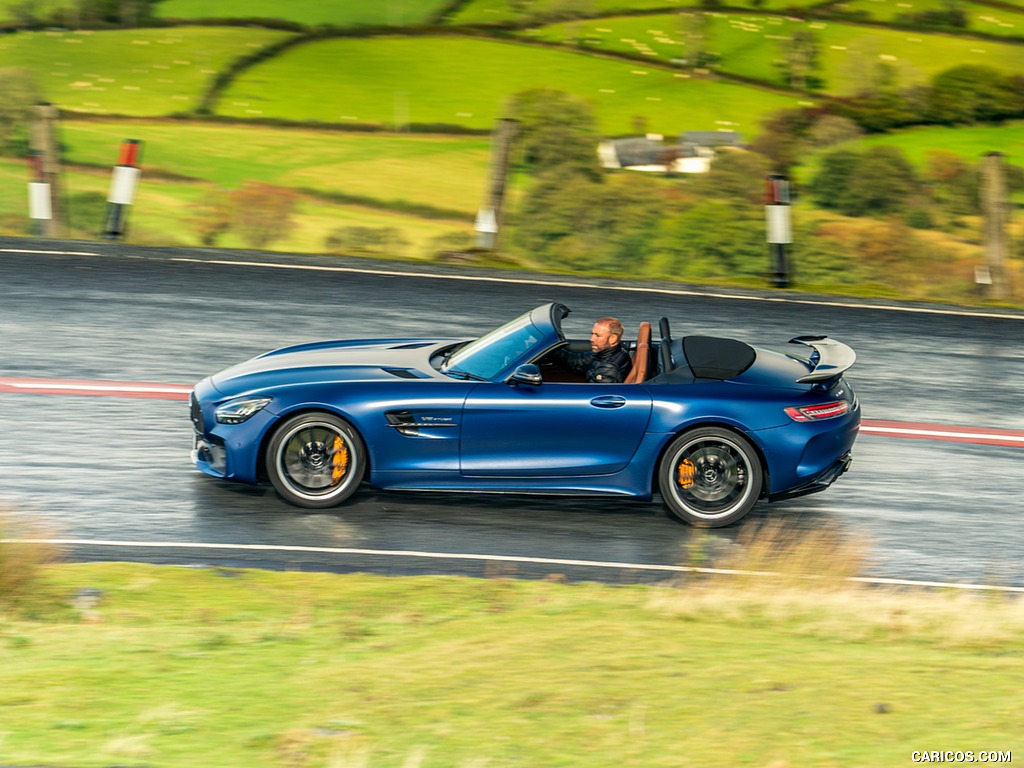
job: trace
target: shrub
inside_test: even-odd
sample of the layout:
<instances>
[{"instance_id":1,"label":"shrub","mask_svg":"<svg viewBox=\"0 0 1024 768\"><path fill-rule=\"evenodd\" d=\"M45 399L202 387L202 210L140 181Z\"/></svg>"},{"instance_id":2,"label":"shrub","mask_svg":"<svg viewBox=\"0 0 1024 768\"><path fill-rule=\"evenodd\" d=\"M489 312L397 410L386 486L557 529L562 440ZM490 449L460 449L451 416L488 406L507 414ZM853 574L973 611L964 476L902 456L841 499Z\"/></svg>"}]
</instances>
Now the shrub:
<instances>
[{"instance_id":1,"label":"shrub","mask_svg":"<svg viewBox=\"0 0 1024 768\"><path fill-rule=\"evenodd\" d=\"M467 251L473 247L473 237L465 231L453 231L434 237L427 246L427 254L429 258L452 259L454 254L460 254Z\"/></svg>"},{"instance_id":2,"label":"shrub","mask_svg":"<svg viewBox=\"0 0 1024 768\"><path fill-rule=\"evenodd\" d=\"M913 208L907 213L906 220L909 227L916 229L932 229L935 225L932 215L926 208Z\"/></svg>"},{"instance_id":3,"label":"shrub","mask_svg":"<svg viewBox=\"0 0 1024 768\"><path fill-rule=\"evenodd\" d=\"M230 193L230 201L233 231L250 247L259 249L264 248L290 235L295 227L295 215L299 197L293 190L262 182L248 181L241 188Z\"/></svg>"},{"instance_id":4,"label":"shrub","mask_svg":"<svg viewBox=\"0 0 1024 768\"><path fill-rule=\"evenodd\" d=\"M409 243L396 228L387 227L349 226L334 229L325 239L325 249L331 253L371 253L381 255L398 256Z\"/></svg>"},{"instance_id":5,"label":"shrub","mask_svg":"<svg viewBox=\"0 0 1024 768\"><path fill-rule=\"evenodd\" d=\"M60 559L61 551L57 545L46 543L43 539L50 538L42 525L18 516L9 510L0 509L0 609L29 602L34 596L45 565Z\"/></svg>"},{"instance_id":6,"label":"shrub","mask_svg":"<svg viewBox=\"0 0 1024 768\"><path fill-rule=\"evenodd\" d=\"M899 149L894 147L876 146L861 154L848 150L840 149L825 156L820 169L811 182L811 192L820 207L837 210L847 216L881 215L904 211L919 185L914 169Z\"/></svg>"}]
</instances>

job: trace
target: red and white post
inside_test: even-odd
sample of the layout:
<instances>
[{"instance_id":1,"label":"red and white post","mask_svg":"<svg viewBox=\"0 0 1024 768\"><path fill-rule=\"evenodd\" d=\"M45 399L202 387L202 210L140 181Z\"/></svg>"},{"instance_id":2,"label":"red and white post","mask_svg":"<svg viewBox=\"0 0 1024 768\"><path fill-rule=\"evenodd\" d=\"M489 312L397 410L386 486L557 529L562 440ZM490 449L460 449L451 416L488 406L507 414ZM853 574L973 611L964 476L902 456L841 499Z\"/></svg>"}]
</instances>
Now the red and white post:
<instances>
[{"instance_id":1,"label":"red and white post","mask_svg":"<svg viewBox=\"0 0 1024 768\"><path fill-rule=\"evenodd\" d=\"M53 215L51 196L51 185L45 180L43 156L39 150L31 150L27 158L28 168L28 176L29 216L32 223L32 234L41 235L45 234L48 222L52 221Z\"/></svg>"},{"instance_id":2,"label":"red and white post","mask_svg":"<svg viewBox=\"0 0 1024 768\"><path fill-rule=\"evenodd\" d=\"M773 255L772 284L776 287L786 288L790 285L786 246L792 243L790 184L786 176L775 174L766 176L765 191L765 200L767 241L771 247Z\"/></svg>"},{"instance_id":3,"label":"red and white post","mask_svg":"<svg viewBox=\"0 0 1024 768\"><path fill-rule=\"evenodd\" d=\"M110 239L120 239L124 233L128 207L133 203L135 192L141 172L140 165L142 142L133 138L122 141L117 165L114 166L108 200L108 210L104 236Z\"/></svg>"}]
</instances>

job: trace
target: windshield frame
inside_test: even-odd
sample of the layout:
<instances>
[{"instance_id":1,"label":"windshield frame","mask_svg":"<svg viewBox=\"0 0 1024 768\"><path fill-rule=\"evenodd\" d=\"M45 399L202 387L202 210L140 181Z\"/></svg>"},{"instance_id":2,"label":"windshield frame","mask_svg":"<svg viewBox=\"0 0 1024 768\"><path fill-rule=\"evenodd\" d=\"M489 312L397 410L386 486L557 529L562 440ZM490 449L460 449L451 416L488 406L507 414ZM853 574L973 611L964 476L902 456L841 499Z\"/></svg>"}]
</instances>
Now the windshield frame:
<instances>
[{"instance_id":1,"label":"windshield frame","mask_svg":"<svg viewBox=\"0 0 1024 768\"><path fill-rule=\"evenodd\" d=\"M448 358L439 371L447 375L485 381L499 380L510 368L534 359L551 345L544 343L550 335L534 322L534 312L528 312L474 340L456 349Z\"/></svg>"}]
</instances>

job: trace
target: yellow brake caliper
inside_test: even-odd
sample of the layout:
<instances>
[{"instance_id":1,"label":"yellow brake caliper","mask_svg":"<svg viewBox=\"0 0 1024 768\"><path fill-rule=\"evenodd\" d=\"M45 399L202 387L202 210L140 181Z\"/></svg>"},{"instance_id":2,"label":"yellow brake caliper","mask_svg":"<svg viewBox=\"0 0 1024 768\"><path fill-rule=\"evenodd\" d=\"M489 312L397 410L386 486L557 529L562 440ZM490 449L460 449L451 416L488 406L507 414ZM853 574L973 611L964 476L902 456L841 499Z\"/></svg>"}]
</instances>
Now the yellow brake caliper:
<instances>
[{"instance_id":1,"label":"yellow brake caliper","mask_svg":"<svg viewBox=\"0 0 1024 768\"><path fill-rule=\"evenodd\" d=\"M336 436L332 448L333 457L332 464L332 485L336 485L345 476L349 461L349 454L346 445L340 436Z\"/></svg>"},{"instance_id":2,"label":"yellow brake caliper","mask_svg":"<svg viewBox=\"0 0 1024 768\"><path fill-rule=\"evenodd\" d=\"M681 487L685 489L691 488L694 484L695 470L695 466L691 460L687 458L678 464L678 482Z\"/></svg>"}]
</instances>

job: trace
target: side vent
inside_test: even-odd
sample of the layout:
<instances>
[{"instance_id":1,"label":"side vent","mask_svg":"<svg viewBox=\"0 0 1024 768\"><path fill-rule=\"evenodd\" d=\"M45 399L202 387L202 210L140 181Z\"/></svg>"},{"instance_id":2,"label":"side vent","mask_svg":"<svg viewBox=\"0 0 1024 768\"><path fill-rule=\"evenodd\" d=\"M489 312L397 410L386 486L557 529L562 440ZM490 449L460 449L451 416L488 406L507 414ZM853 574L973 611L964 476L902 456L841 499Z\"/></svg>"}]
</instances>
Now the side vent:
<instances>
[{"instance_id":1,"label":"side vent","mask_svg":"<svg viewBox=\"0 0 1024 768\"><path fill-rule=\"evenodd\" d=\"M385 414L389 427L395 428L400 434L407 436L414 437L419 435L419 430L415 424L412 413L408 411L392 411Z\"/></svg>"}]
</instances>

